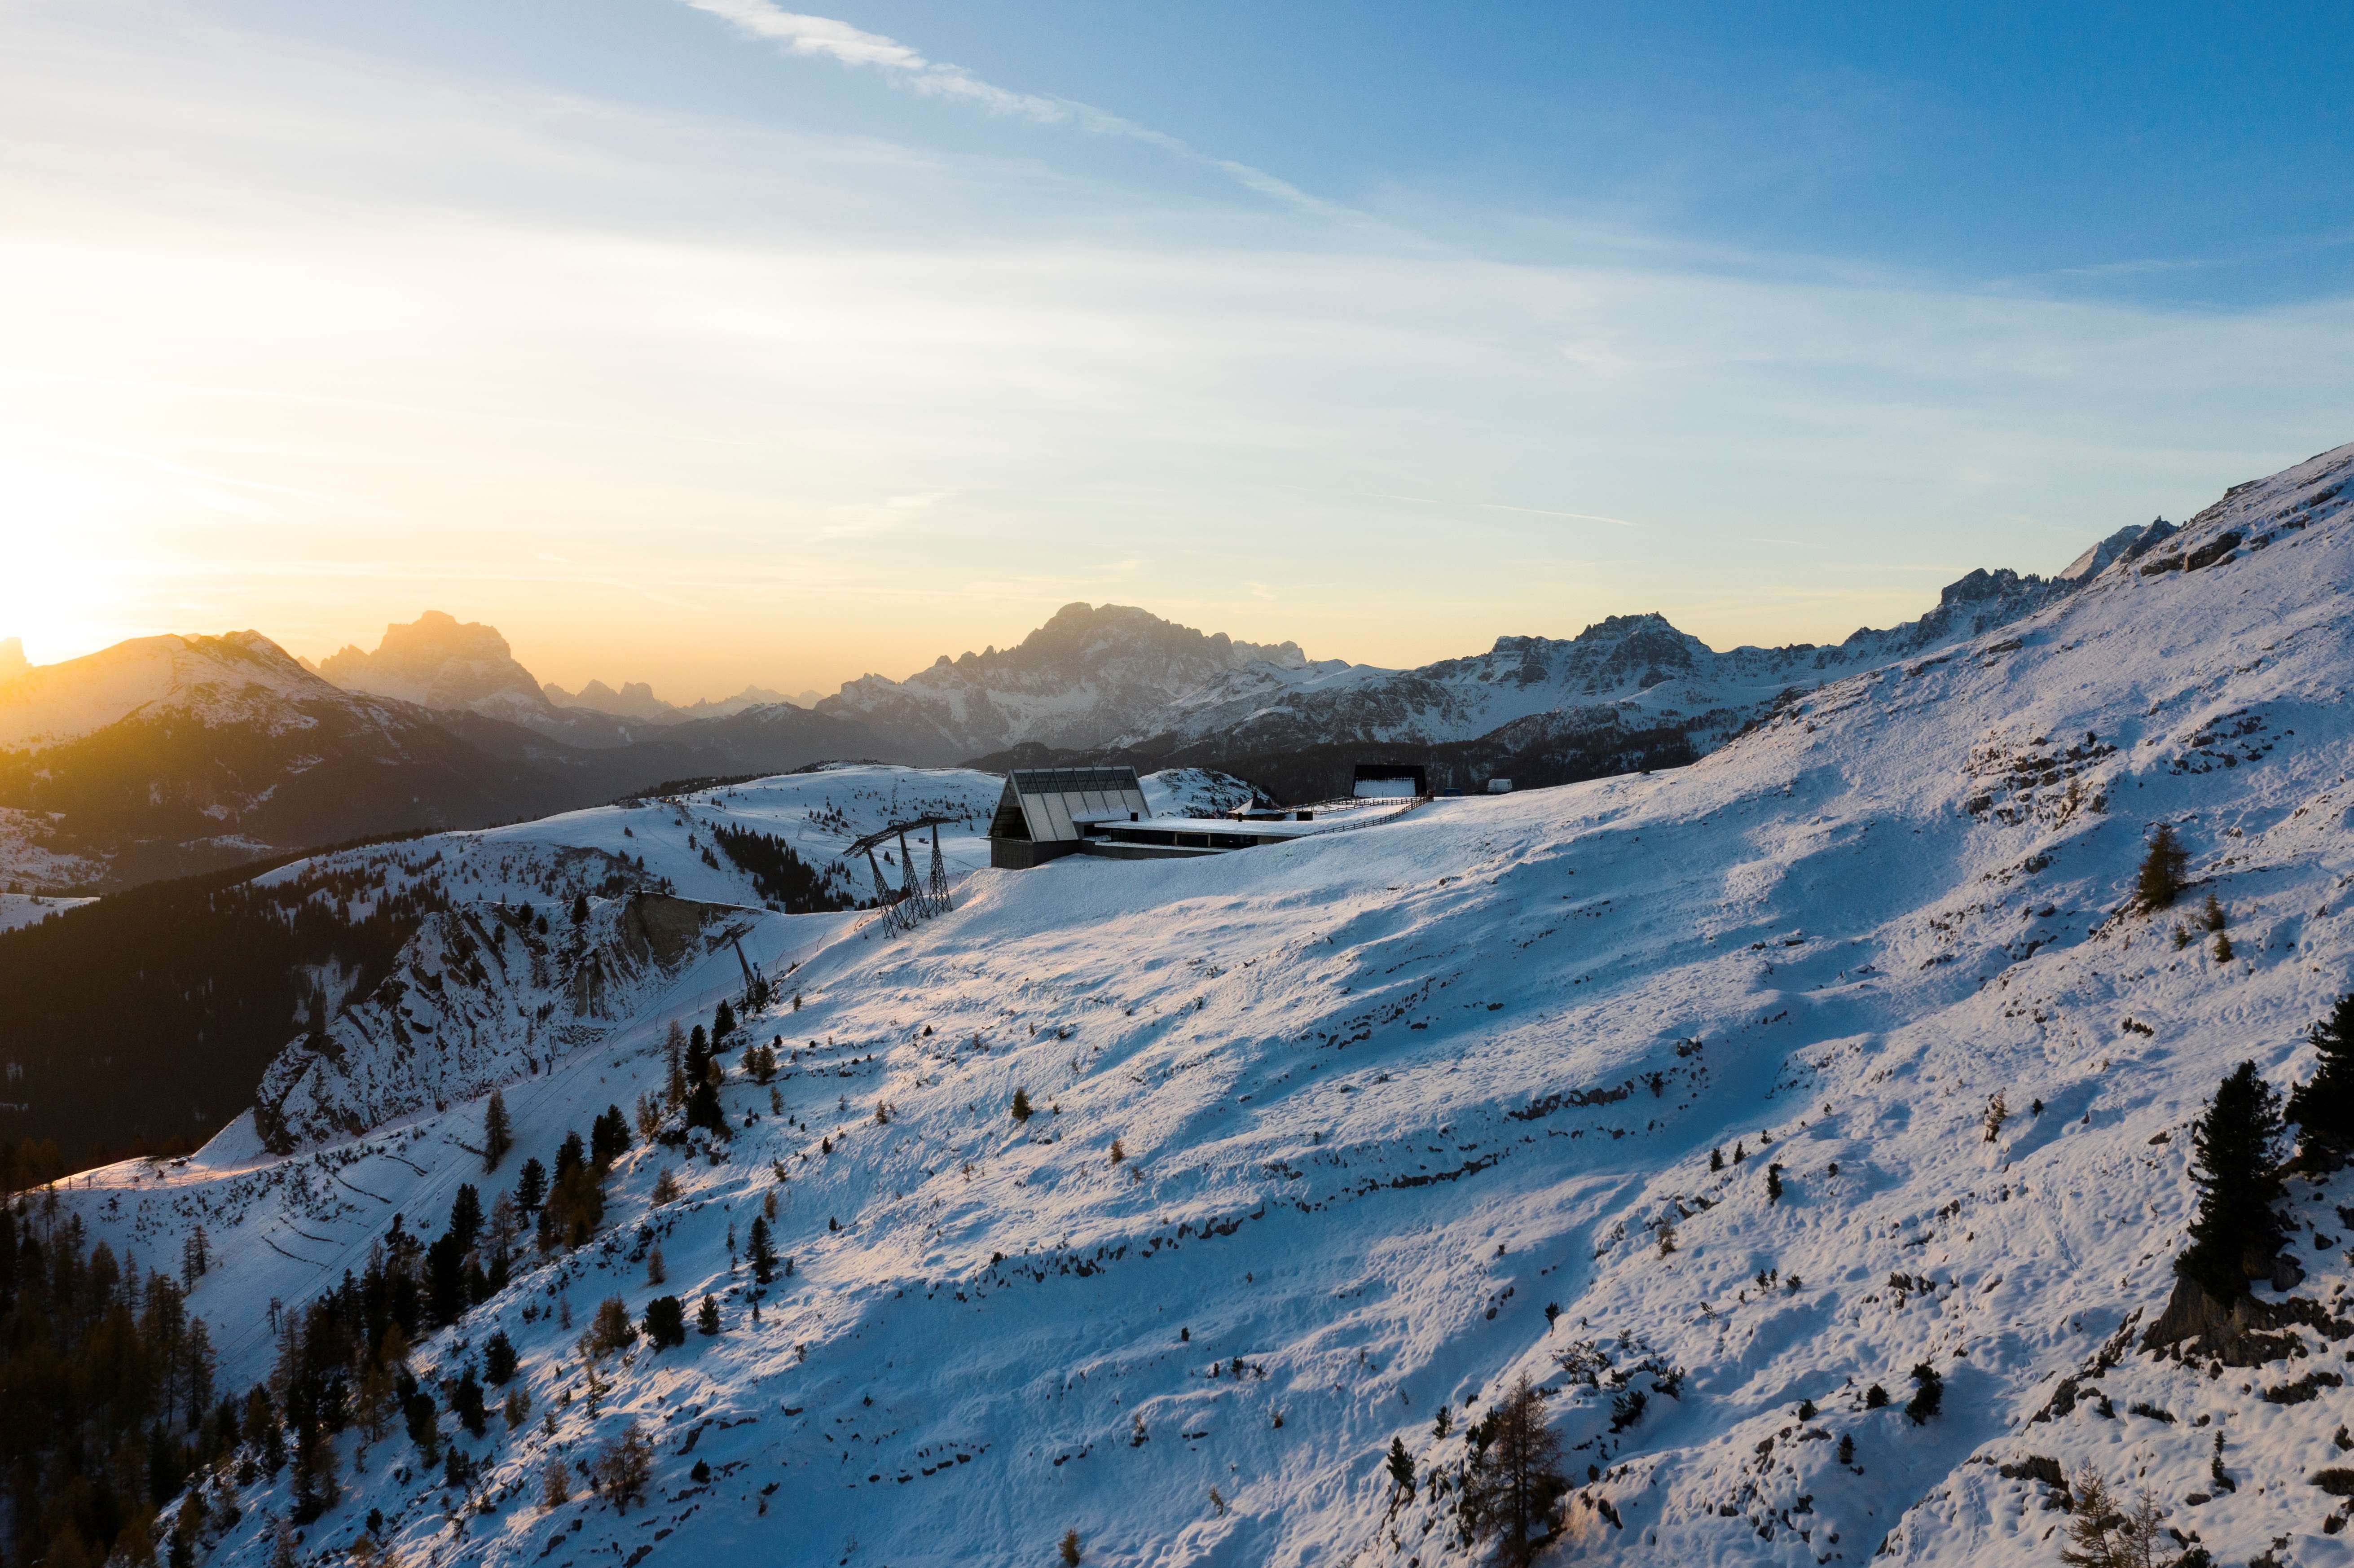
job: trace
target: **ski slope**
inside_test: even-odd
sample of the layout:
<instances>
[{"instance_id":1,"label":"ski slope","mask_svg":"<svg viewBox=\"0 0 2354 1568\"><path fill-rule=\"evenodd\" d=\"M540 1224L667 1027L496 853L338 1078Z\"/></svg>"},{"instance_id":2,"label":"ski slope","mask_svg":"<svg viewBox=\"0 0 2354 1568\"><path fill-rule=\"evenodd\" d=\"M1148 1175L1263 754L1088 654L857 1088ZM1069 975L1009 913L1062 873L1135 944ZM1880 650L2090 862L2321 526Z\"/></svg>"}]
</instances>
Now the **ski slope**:
<instances>
[{"instance_id":1,"label":"ski slope","mask_svg":"<svg viewBox=\"0 0 2354 1568\"><path fill-rule=\"evenodd\" d=\"M1445 1493L1393 1498L1381 1457L1400 1439L1427 1482L1465 1457L1464 1427L1520 1372L1543 1383L1574 1483L1556 1562L2054 1563L2063 1519L2028 1459L2150 1487L2170 1527L2229 1563L2349 1561L2340 1502L2308 1483L2354 1418L2354 1388L2306 1377L2348 1359L2329 1330L2301 1330L2300 1360L2211 1373L2131 1349L2166 1299L2190 1207L2188 1122L2239 1059L2285 1087L2310 1065L2304 1032L2354 980L2354 600L2351 447L2231 493L2147 558L2114 563L2077 594L1950 650L1837 680L1691 768L1429 807L1391 826L1201 861L1058 863L961 879L954 910L898 938L838 916L751 1032L790 1051L776 1091L731 1082L721 1158L638 1145L616 1166L605 1238L523 1277L418 1357L453 1372L496 1327L521 1346L538 1422L470 1443L487 1477L461 1499L384 1451L302 1543L323 1562L378 1508L407 1562L1040 1564L1076 1529L1091 1564L1467 1564ZM199 1281L190 1305L224 1327L226 1383L267 1372L266 1308L332 1284L395 1212L436 1231L459 1181L482 1181L472 1100L276 1160L237 1128L185 1165L110 1167L62 1193L98 1240L162 1260L198 1220L234 1264ZM662 1027L708 1013L656 996L605 1039L509 1086L521 1160L660 1081ZM725 1332L629 1357L593 1421L562 1309L711 1291ZM590 1494L544 1510L536 1478L549 1457L583 1458L633 1416L658 1438L654 1505L620 1516ZM2354 1275L2353 1178L2292 1183L2305 1298L2334 1324ZM2228 919L2228 960L2186 906L2157 918L2121 914L2150 826L2175 823ZM792 1271L759 1303L731 1245L772 1193ZM265 1484L209 1562L262 1563ZM1917 1425L1901 1412L1918 1363L1945 1377L1943 1414ZM759 805L750 788L662 827ZM765 963L784 957L783 916L761 916ZM647 1286L638 1248L657 1242L670 1283ZM661 822L661 806L581 820ZM665 1168L684 1194L652 1203Z\"/></svg>"}]
</instances>

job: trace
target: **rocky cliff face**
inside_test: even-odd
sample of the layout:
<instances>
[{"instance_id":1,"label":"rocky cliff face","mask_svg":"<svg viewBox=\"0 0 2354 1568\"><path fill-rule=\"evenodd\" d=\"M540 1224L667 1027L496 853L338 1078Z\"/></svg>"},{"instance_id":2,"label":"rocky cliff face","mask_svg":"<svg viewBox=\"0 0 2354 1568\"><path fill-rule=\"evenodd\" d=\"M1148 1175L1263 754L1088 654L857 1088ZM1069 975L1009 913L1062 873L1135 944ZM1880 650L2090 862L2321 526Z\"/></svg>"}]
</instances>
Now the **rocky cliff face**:
<instances>
[{"instance_id":1,"label":"rocky cliff face","mask_svg":"<svg viewBox=\"0 0 2354 1568\"><path fill-rule=\"evenodd\" d=\"M350 644L319 664L319 674L343 688L392 697L438 710L463 710L526 724L543 724L553 719L553 705L494 627L476 622L461 623L445 612L428 609L414 623L387 625L376 651L370 652Z\"/></svg>"},{"instance_id":2,"label":"rocky cliff face","mask_svg":"<svg viewBox=\"0 0 2354 1568\"><path fill-rule=\"evenodd\" d=\"M543 1072L557 1060L606 1037L618 1021L633 1017L681 969L751 930L756 922L748 910L647 893L597 903L577 926L561 908L534 913L525 905L459 908L429 916L403 950L389 974L368 996L342 1009L325 1027L292 1043L270 1065L256 1094L253 1124L264 1146L281 1153L481 1096L500 1084Z\"/></svg>"}]
</instances>

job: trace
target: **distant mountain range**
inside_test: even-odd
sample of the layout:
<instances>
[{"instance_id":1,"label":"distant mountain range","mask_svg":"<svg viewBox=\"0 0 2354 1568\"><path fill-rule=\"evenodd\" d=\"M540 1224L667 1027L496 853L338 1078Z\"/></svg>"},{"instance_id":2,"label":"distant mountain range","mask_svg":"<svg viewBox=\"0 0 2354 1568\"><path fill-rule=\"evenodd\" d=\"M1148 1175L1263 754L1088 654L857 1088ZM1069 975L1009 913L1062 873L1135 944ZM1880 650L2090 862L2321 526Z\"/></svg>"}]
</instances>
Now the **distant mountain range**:
<instances>
[{"instance_id":1,"label":"distant mountain range","mask_svg":"<svg viewBox=\"0 0 2354 1568\"><path fill-rule=\"evenodd\" d=\"M1309 658L1296 643L1253 644L1178 625L1132 607L1067 605L1015 646L939 660L903 681L869 673L811 705L758 688L680 708L639 682L569 693L535 679L494 628L433 611L387 630L373 652L351 645L311 667L256 631L142 639L58 665L27 666L16 641L0 642L0 881L31 889L106 890L358 836L486 824L597 803L667 780L779 772L832 758L992 768L1087 759L1224 768L1288 800L1334 794L1367 753L1426 762L1439 782L1470 789L1504 777L1523 787L1690 762L1821 682L1968 639L2064 598L2115 559L2147 550L2174 531L2163 520L2111 534L2053 578L1977 570L1950 585L1920 620L1829 644L1714 651L1656 614L1609 617L1568 639L1503 636L1486 652L1404 671Z\"/></svg>"}]
</instances>

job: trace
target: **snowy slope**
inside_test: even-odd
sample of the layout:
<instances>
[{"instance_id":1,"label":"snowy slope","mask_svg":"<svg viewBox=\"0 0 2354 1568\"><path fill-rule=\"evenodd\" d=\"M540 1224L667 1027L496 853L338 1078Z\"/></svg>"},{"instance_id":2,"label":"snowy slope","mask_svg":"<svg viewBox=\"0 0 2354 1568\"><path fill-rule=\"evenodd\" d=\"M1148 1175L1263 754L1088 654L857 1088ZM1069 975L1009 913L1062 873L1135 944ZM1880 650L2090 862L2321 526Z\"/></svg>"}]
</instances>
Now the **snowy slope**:
<instances>
[{"instance_id":1,"label":"snowy slope","mask_svg":"<svg viewBox=\"0 0 2354 1568\"><path fill-rule=\"evenodd\" d=\"M0 894L0 932L39 923L74 907L96 902L87 897L57 896L6 892Z\"/></svg>"},{"instance_id":2,"label":"snowy slope","mask_svg":"<svg viewBox=\"0 0 2354 1568\"><path fill-rule=\"evenodd\" d=\"M2354 1417L2354 1388L2307 1379L2302 1403L2264 1398L2342 1357L2320 1330L2302 1361L2221 1372L2133 1354L2126 1336L2164 1303L2189 1205L2184 1126L2237 1059L2285 1085L2310 1059L2302 1033L2354 973L2353 533L2350 447L2230 495L2170 541L1995 635L1831 683L1690 769L1429 807L1396 824L1203 862L1057 863L965 878L956 909L895 940L848 920L799 959L792 1004L751 1024L792 1049L777 1093L732 1084L725 1160L638 1147L616 1169L610 1240L523 1277L421 1354L454 1370L495 1326L514 1337L538 1410L581 1377L556 1309L650 1298L636 1247L659 1239L674 1292L721 1296L725 1333L630 1358L604 1406L471 1444L487 1472L456 1523L429 1479L383 1456L306 1534L307 1554L341 1550L376 1507L410 1562L1041 1563L1072 1528L1095 1563L1466 1563L1442 1496L1392 1505L1379 1456L1400 1438L1428 1476L1465 1452L1433 1430L1523 1370L1546 1383L1576 1485L1562 1562L2050 1563L2059 1544L2031 1457L2147 1480L2173 1526L2227 1561L2348 1562L2335 1500L2306 1482ZM396 1210L436 1226L459 1181L480 1180L472 1102L280 1161L235 1131L185 1166L111 1168L66 1193L98 1237L154 1258L200 1218L227 1256L191 1303L223 1326L229 1383L267 1369L262 1308L340 1278ZM661 1005L509 1089L521 1150L536 1154L660 1079ZM2150 823L2175 822L2229 916L2233 959L2119 909ZM656 1506L621 1517L591 1496L544 1511L535 1476L550 1454L583 1457L633 1415L657 1435ZM2319 1322L2351 1284L2344 1178L2293 1188ZM728 1243L772 1192L793 1275L772 1288L758 1327ZM1862 1401L1926 1361L1946 1378L1944 1414L1925 1426ZM260 1563L262 1486L213 1561ZM657 1211L650 1192L666 1166L685 1192ZM2012 1114L1989 1143L1982 1116L1999 1090ZM1023 1128L1004 1108L1018 1086L1042 1108Z\"/></svg>"},{"instance_id":3,"label":"snowy slope","mask_svg":"<svg viewBox=\"0 0 2354 1568\"><path fill-rule=\"evenodd\" d=\"M210 724L257 723L276 729L303 725L303 715L289 700L309 697L319 683L260 632L245 631L213 637L160 636L129 641L83 658L34 667L0 685L0 748L40 748L80 738L139 713L185 715Z\"/></svg>"}]
</instances>

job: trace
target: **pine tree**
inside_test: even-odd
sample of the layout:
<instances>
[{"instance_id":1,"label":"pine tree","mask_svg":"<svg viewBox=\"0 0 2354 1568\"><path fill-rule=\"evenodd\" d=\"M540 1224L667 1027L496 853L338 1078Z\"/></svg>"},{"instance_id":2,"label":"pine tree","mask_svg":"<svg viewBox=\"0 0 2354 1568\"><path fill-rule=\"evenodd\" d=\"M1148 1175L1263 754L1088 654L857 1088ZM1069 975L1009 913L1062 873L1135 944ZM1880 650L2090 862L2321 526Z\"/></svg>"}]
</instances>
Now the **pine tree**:
<instances>
[{"instance_id":1,"label":"pine tree","mask_svg":"<svg viewBox=\"0 0 2354 1568\"><path fill-rule=\"evenodd\" d=\"M726 1117L714 1085L706 1079L695 1085L688 1097L685 1120L689 1126L704 1128L716 1132L726 1128Z\"/></svg>"},{"instance_id":2,"label":"pine tree","mask_svg":"<svg viewBox=\"0 0 2354 1568\"><path fill-rule=\"evenodd\" d=\"M545 1509L553 1510L568 1502L571 1493L570 1475L562 1457L551 1457L545 1465L543 1474L542 1505Z\"/></svg>"},{"instance_id":3,"label":"pine tree","mask_svg":"<svg viewBox=\"0 0 2354 1568\"><path fill-rule=\"evenodd\" d=\"M2301 1152L2337 1162L2354 1150L2354 991L2338 998L2329 1017L2314 1024L2307 1036L2318 1057L2312 1078L2294 1088L2288 1102L2287 1118L2299 1124Z\"/></svg>"},{"instance_id":4,"label":"pine tree","mask_svg":"<svg viewBox=\"0 0 2354 1568\"><path fill-rule=\"evenodd\" d=\"M2143 911L2154 912L2173 906L2181 891L2189 856L2169 823L2158 826L2137 874L2137 899Z\"/></svg>"},{"instance_id":5,"label":"pine tree","mask_svg":"<svg viewBox=\"0 0 2354 1568\"><path fill-rule=\"evenodd\" d=\"M577 894L571 911L571 918L576 926L585 922L589 915L589 907L585 892Z\"/></svg>"},{"instance_id":6,"label":"pine tree","mask_svg":"<svg viewBox=\"0 0 2354 1568\"><path fill-rule=\"evenodd\" d=\"M625 1513L631 1503L643 1501L652 1476L652 1446L634 1417L616 1438L598 1456L593 1467L601 1491L620 1513Z\"/></svg>"},{"instance_id":7,"label":"pine tree","mask_svg":"<svg viewBox=\"0 0 2354 1568\"><path fill-rule=\"evenodd\" d=\"M1079 1535L1076 1528L1067 1529L1059 1544L1059 1559L1066 1568L1076 1568L1083 1561L1083 1551Z\"/></svg>"},{"instance_id":8,"label":"pine tree","mask_svg":"<svg viewBox=\"0 0 2354 1568\"><path fill-rule=\"evenodd\" d=\"M1944 1379L1928 1362L1917 1363L1911 1375L1917 1391L1906 1407L1906 1414L1915 1425L1925 1425L1941 1411Z\"/></svg>"},{"instance_id":9,"label":"pine tree","mask_svg":"<svg viewBox=\"0 0 2354 1568\"><path fill-rule=\"evenodd\" d=\"M656 1351L684 1342L685 1333L683 1304L676 1296L662 1296L650 1301L644 1314L643 1331L648 1340Z\"/></svg>"},{"instance_id":10,"label":"pine tree","mask_svg":"<svg viewBox=\"0 0 2354 1568\"><path fill-rule=\"evenodd\" d=\"M716 1004L711 1033L711 1037L715 1047L727 1039L733 1033L736 1027L736 1018L734 1010L729 1001L724 998Z\"/></svg>"},{"instance_id":11,"label":"pine tree","mask_svg":"<svg viewBox=\"0 0 2354 1568\"><path fill-rule=\"evenodd\" d=\"M697 1319L698 1331L705 1336L716 1336L721 1330L720 1309L714 1295L705 1294L698 1309ZM756 1299L755 1311L757 1315L758 1304Z\"/></svg>"},{"instance_id":12,"label":"pine tree","mask_svg":"<svg viewBox=\"0 0 2354 1568\"><path fill-rule=\"evenodd\" d=\"M664 1101L669 1109L676 1111L684 1105L687 1095L687 1085L684 1070L685 1033L673 1019L667 1026L664 1044L666 1072Z\"/></svg>"},{"instance_id":13,"label":"pine tree","mask_svg":"<svg viewBox=\"0 0 2354 1568\"><path fill-rule=\"evenodd\" d=\"M494 1171L513 1145L514 1141L507 1111L501 1094L495 1087L490 1095L485 1110L484 1128L484 1171Z\"/></svg>"},{"instance_id":14,"label":"pine tree","mask_svg":"<svg viewBox=\"0 0 2354 1568\"><path fill-rule=\"evenodd\" d=\"M1415 1466L1412 1458L1404 1446L1402 1439L1394 1436L1387 1457L1386 1468L1393 1484L1393 1491L1411 1494L1415 1485Z\"/></svg>"},{"instance_id":15,"label":"pine tree","mask_svg":"<svg viewBox=\"0 0 2354 1568\"><path fill-rule=\"evenodd\" d=\"M1770 1163L1766 1172L1766 1190L1769 1203L1777 1203L1783 1195L1784 1188L1780 1174L1783 1168L1779 1163Z\"/></svg>"},{"instance_id":16,"label":"pine tree","mask_svg":"<svg viewBox=\"0 0 2354 1568\"><path fill-rule=\"evenodd\" d=\"M774 1278L776 1256L772 1247L769 1228L765 1218L757 1216L752 1221L748 1237L748 1254L755 1281L764 1285L771 1282Z\"/></svg>"},{"instance_id":17,"label":"pine tree","mask_svg":"<svg viewBox=\"0 0 2354 1568\"><path fill-rule=\"evenodd\" d=\"M1017 1124L1025 1123L1034 1114L1025 1088L1016 1087L1011 1107L1012 1118Z\"/></svg>"},{"instance_id":18,"label":"pine tree","mask_svg":"<svg viewBox=\"0 0 2354 1568\"><path fill-rule=\"evenodd\" d=\"M1524 1373L1481 1425L1487 1441L1478 1446L1462 1485L1465 1509L1480 1529L1498 1538L1498 1562L1520 1568L1532 1561L1552 1535L1553 1506L1569 1486L1558 1468L1561 1442L1546 1424L1541 1395Z\"/></svg>"},{"instance_id":19,"label":"pine tree","mask_svg":"<svg viewBox=\"0 0 2354 1568\"><path fill-rule=\"evenodd\" d=\"M2253 1062L2243 1062L2221 1083L2193 1133L2192 1181L2200 1192L2199 1210L2190 1228L2191 1245L2177 1262L2176 1270L2217 1301L2228 1303L2247 1295L2250 1260L2270 1260L2285 1233L2274 1207L2284 1194L2277 1166L2282 1126L2277 1092L2257 1076Z\"/></svg>"},{"instance_id":20,"label":"pine tree","mask_svg":"<svg viewBox=\"0 0 2354 1568\"><path fill-rule=\"evenodd\" d=\"M547 1189L547 1173L542 1163L535 1157L526 1160L519 1173L515 1200L518 1206L525 1210L538 1209L546 1199Z\"/></svg>"},{"instance_id":21,"label":"pine tree","mask_svg":"<svg viewBox=\"0 0 2354 1568\"><path fill-rule=\"evenodd\" d=\"M502 1386L511 1380L519 1367L519 1356L510 1338L503 1329L493 1332L484 1346L484 1367L486 1379L493 1386Z\"/></svg>"}]
</instances>

